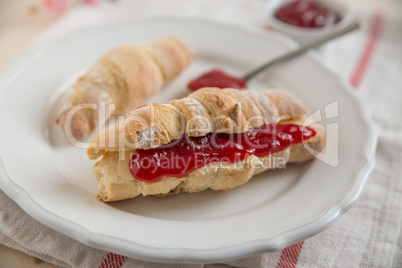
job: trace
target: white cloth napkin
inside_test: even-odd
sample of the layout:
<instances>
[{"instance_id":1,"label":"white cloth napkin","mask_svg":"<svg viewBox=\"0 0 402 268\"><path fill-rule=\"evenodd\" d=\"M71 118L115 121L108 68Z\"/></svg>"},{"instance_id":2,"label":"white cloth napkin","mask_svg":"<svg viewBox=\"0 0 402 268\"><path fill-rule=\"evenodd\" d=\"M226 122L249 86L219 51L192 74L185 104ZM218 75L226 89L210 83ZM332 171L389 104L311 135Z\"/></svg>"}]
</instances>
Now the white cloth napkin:
<instances>
[{"instance_id":1,"label":"white cloth napkin","mask_svg":"<svg viewBox=\"0 0 402 268\"><path fill-rule=\"evenodd\" d=\"M376 15L375 11L367 11L360 14L363 21L363 29L333 42L318 50L324 60L341 74L343 78L350 80L361 97L370 105L379 135L379 142L376 157L376 167L360 199L352 209L344 215L330 228L317 235L283 250L220 264L197 265L160 264L140 261L89 247L57 232L41 224L29 216L0 190L0 243L62 267L257 267L402 267L402 238L401 234L402 212L402 122L402 62L402 20L399 16L391 14ZM41 43L82 27L119 20L161 15L193 17L201 17L234 24L242 24L261 28L267 25L263 13L264 1L228 0L187 1L183 0L147 1L128 1L120 0L114 3L104 1L98 6L81 5L70 10L48 29L36 42Z\"/></svg>"}]
</instances>

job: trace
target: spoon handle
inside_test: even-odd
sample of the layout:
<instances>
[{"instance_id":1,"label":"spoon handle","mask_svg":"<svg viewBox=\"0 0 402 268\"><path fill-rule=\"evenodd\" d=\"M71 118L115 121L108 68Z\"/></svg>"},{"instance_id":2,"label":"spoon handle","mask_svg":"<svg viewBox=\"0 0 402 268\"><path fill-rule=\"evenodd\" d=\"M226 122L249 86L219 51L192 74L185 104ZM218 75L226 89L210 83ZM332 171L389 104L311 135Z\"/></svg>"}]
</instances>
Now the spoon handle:
<instances>
[{"instance_id":1,"label":"spoon handle","mask_svg":"<svg viewBox=\"0 0 402 268\"><path fill-rule=\"evenodd\" d=\"M279 56L257 68L253 70L247 74L243 76L243 79L249 80L256 75L267 68L271 67L276 64L283 62L298 56L302 54L308 50L314 48L327 42L352 31L359 28L359 22L354 22L349 25L343 29L336 32L330 34L324 37L310 43L303 45L296 49L283 55Z\"/></svg>"}]
</instances>

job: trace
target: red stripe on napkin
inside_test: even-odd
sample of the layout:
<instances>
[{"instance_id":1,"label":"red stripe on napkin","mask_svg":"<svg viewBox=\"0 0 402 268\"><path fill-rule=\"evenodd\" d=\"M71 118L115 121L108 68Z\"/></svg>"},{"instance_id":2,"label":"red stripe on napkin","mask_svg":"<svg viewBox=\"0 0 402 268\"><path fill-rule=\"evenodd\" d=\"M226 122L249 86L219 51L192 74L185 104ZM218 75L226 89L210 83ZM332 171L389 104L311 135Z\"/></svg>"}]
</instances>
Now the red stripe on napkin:
<instances>
[{"instance_id":1,"label":"red stripe on napkin","mask_svg":"<svg viewBox=\"0 0 402 268\"><path fill-rule=\"evenodd\" d=\"M371 19L370 28L368 37L366 45L355 69L350 79L351 84L354 88L358 88L360 84L372 57L375 48L380 34L382 21L383 20L383 16L382 12L378 11L373 14Z\"/></svg>"},{"instance_id":2,"label":"red stripe on napkin","mask_svg":"<svg viewBox=\"0 0 402 268\"><path fill-rule=\"evenodd\" d=\"M364 49L356 67L350 78L350 83L354 88L358 88L366 72L366 70L371 60L372 56L380 35L383 18L382 12L378 11L373 14L371 19L370 28L368 38ZM300 253L304 243L304 241L300 242L292 245L282 250L281 257L277 264L277 268L295 268L297 264Z\"/></svg>"},{"instance_id":3,"label":"red stripe on napkin","mask_svg":"<svg viewBox=\"0 0 402 268\"><path fill-rule=\"evenodd\" d=\"M97 267L100 268L117 268L121 267L127 258L127 257L110 252L104 257L103 262Z\"/></svg>"},{"instance_id":4,"label":"red stripe on napkin","mask_svg":"<svg viewBox=\"0 0 402 268\"><path fill-rule=\"evenodd\" d=\"M281 258L277 264L277 268L295 268L297 264L299 256L300 253L304 243L304 240L300 242L296 243L282 250Z\"/></svg>"}]
</instances>

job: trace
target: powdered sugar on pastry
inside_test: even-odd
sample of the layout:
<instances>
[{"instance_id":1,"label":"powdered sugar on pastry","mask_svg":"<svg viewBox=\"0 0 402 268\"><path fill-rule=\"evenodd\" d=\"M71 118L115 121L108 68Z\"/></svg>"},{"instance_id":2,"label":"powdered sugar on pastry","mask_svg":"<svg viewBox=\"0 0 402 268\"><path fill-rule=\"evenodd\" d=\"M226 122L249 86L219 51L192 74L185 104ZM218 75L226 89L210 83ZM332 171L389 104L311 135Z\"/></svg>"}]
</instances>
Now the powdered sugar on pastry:
<instances>
[{"instance_id":1,"label":"powdered sugar on pastry","mask_svg":"<svg viewBox=\"0 0 402 268\"><path fill-rule=\"evenodd\" d=\"M301 125L309 112L306 106L289 93L276 90L265 90L257 92L243 91L236 92L230 89L204 88L182 99L173 101L168 104L150 104L141 106L130 112L124 121L113 127L99 133L91 143L88 149L88 157L92 159L103 158L94 166L93 171L98 181L98 198L105 202L115 201L142 195L155 195L162 196L183 191L190 192L202 191L208 188L216 190L228 190L246 183L253 175L274 168L282 168L287 162L304 161L315 157L305 148L307 147L318 153L325 149L325 130L322 126L315 124L308 126L315 130L316 135L301 143L291 145L285 149L260 157L252 155L241 161L235 162L217 162L204 165L179 178L166 176L160 178L155 181L144 181L136 179L128 169L129 154L138 149L156 148L175 140L185 133L190 136L202 136L208 133L217 132L232 133L248 131L251 127L266 122L289 123ZM261 118L252 125L246 122L255 118ZM124 151L124 160L119 158ZM212 117L217 116L219 120Z\"/></svg>"}]
</instances>

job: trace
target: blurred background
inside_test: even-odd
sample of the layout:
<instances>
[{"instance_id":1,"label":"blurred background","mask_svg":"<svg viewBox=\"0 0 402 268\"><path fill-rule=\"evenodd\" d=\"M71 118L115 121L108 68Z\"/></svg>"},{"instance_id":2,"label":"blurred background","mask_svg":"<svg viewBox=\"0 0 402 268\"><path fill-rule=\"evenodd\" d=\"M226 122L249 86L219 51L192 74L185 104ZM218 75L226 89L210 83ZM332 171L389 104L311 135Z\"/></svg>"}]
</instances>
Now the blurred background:
<instances>
[{"instance_id":1,"label":"blurred background","mask_svg":"<svg viewBox=\"0 0 402 268\"><path fill-rule=\"evenodd\" d=\"M117 9L124 4L125 0L0 0L0 70L15 57L48 27L57 20L66 15L73 10L80 7L85 6L92 8L94 13L101 6L110 5L112 9ZM380 8L386 11L398 14L402 14L402 0L355 0L351 1L345 0L337 0L346 3L350 8L361 11ZM250 5L259 5L264 6L267 1L261 0L252 0L248 1ZM198 4L204 8L206 1L190 1L196 10ZM164 15L163 8L156 13ZM263 16L262 10L260 14L256 14L256 16ZM160 1L161 5L165 5L164 1ZM154 2L152 1L142 1L145 2ZM138 10L136 12L138 16ZM172 15L171 13L166 15Z\"/></svg>"}]
</instances>

